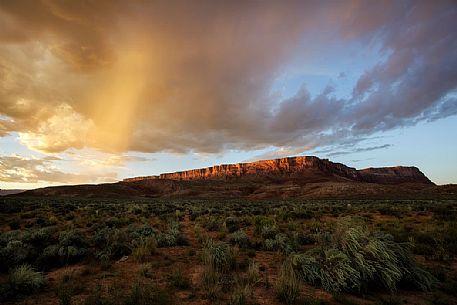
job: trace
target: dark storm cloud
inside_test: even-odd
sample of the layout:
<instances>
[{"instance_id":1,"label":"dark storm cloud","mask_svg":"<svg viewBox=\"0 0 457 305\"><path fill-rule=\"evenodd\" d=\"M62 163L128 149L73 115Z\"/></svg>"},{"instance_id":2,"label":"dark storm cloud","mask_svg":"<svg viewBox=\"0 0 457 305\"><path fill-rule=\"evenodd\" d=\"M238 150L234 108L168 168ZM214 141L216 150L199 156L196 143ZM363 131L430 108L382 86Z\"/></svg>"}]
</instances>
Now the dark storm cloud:
<instances>
[{"instance_id":1,"label":"dark storm cloud","mask_svg":"<svg viewBox=\"0 0 457 305\"><path fill-rule=\"evenodd\" d=\"M283 151L292 152L333 144L356 143L376 132L414 124L422 120L433 120L457 114L457 105L452 95L457 86L457 7L454 1L391 1L309 2L175 1L1 1L0 7L0 113L15 122L0 121L0 136L13 131L20 131L22 141L32 149L54 152L73 147L91 147L106 150L154 152L163 151L184 152L191 151L216 153L229 149L257 149L271 146L284 147ZM302 57L314 58L325 52L337 40L341 46L356 43L381 47L379 63L365 71L354 87L351 99L336 98L331 86L313 98L306 90L306 83L294 97L280 101L270 94L272 83L288 64Z\"/></svg>"}]
</instances>

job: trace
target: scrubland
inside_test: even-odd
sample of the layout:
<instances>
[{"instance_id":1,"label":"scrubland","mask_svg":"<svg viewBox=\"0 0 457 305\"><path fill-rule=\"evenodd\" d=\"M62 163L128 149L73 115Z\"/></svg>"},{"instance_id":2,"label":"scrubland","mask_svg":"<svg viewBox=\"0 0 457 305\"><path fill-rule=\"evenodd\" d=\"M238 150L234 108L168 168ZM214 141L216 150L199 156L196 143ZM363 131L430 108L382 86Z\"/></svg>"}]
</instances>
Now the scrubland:
<instances>
[{"instance_id":1,"label":"scrubland","mask_svg":"<svg viewBox=\"0 0 457 305\"><path fill-rule=\"evenodd\" d=\"M266 201L228 200L127 199L25 198L0 198L0 304L114 304L412 304L457 304L457 200L270 200Z\"/></svg>"}]
</instances>

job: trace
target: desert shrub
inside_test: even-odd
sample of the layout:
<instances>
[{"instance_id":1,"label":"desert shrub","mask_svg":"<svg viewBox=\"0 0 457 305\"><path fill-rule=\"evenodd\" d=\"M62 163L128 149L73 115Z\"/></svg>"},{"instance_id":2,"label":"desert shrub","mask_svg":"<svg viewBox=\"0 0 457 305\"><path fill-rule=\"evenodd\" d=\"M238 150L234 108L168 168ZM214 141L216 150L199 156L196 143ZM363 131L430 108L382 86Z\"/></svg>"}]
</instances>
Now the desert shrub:
<instances>
[{"instance_id":1,"label":"desert shrub","mask_svg":"<svg viewBox=\"0 0 457 305\"><path fill-rule=\"evenodd\" d=\"M230 235L230 242L237 245L241 248L245 248L249 247L250 243L249 237L248 236L245 232L245 231L241 229L235 232Z\"/></svg>"},{"instance_id":2,"label":"desert shrub","mask_svg":"<svg viewBox=\"0 0 457 305\"><path fill-rule=\"evenodd\" d=\"M276 251L278 250L286 254L289 254L295 250L296 246L293 240L288 238L286 234L280 233L279 233L274 236L274 238L264 240L264 249L268 251Z\"/></svg>"},{"instance_id":3,"label":"desert shrub","mask_svg":"<svg viewBox=\"0 0 457 305\"><path fill-rule=\"evenodd\" d=\"M180 230L180 224L177 222L172 221L174 222L170 222L168 231L164 233L159 234L157 237L157 241L159 246L162 247L168 247L180 245L187 245L187 242Z\"/></svg>"},{"instance_id":4,"label":"desert shrub","mask_svg":"<svg viewBox=\"0 0 457 305\"><path fill-rule=\"evenodd\" d=\"M248 269L246 273L246 277L247 283L251 285L255 285L260 282L260 278L259 265L255 262L251 261L249 265Z\"/></svg>"},{"instance_id":5,"label":"desert shrub","mask_svg":"<svg viewBox=\"0 0 457 305\"><path fill-rule=\"evenodd\" d=\"M232 248L226 244L222 242L217 242L211 239L210 239L205 242L203 249L203 254L202 254L205 265L211 268L216 271L225 273L230 271L234 269L236 265L236 261L235 254Z\"/></svg>"},{"instance_id":6,"label":"desert shrub","mask_svg":"<svg viewBox=\"0 0 457 305\"><path fill-rule=\"evenodd\" d=\"M311 219L315 216L313 212L310 209L302 207L295 207L292 209L287 211L282 215L282 219L285 220L304 219Z\"/></svg>"},{"instance_id":7,"label":"desert shrub","mask_svg":"<svg viewBox=\"0 0 457 305\"><path fill-rule=\"evenodd\" d=\"M414 252L415 254L424 255L428 257L432 257L434 254L436 250L435 248L436 238L433 232L416 232L413 237L414 243Z\"/></svg>"},{"instance_id":8,"label":"desert shrub","mask_svg":"<svg viewBox=\"0 0 457 305\"><path fill-rule=\"evenodd\" d=\"M154 237L159 233L158 230L152 227L148 224L144 224L144 225L137 227L129 227L128 229L130 237L132 240L139 239L147 237Z\"/></svg>"},{"instance_id":9,"label":"desert shrub","mask_svg":"<svg viewBox=\"0 0 457 305\"><path fill-rule=\"evenodd\" d=\"M95 253L96 258L103 262L107 262L113 259L118 259L123 256L128 255L131 251L130 239L128 235L125 231L118 229L113 229L106 227L102 227L95 232L92 238L92 241L95 245L96 250Z\"/></svg>"},{"instance_id":10,"label":"desert shrub","mask_svg":"<svg viewBox=\"0 0 457 305\"><path fill-rule=\"evenodd\" d=\"M239 218L237 217L227 217L225 220L225 227L229 233L232 233L240 229L241 227L241 222Z\"/></svg>"},{"instance_id":11,"label":"desert shrub","mask_svg":"<svg viewBox=\"0 0 457 305\"><path fill-rule=\"evenodd\" d=\"M261 234L263 228L265 227L269 228L272 227L276 227L275 225L275 221L268 217L259 215L254 218L254 222L255 232L257 234ZM272 235L274 236L277 232L274 232L276 233Z\"/></svg>"},{"instance_id":12,"label":"desert shrub","mask_svg":"<svg viewBox=\"0 0 457 305\"><path fill-rule=\"evenodd\" d=\"M299 275L304 281L308 283L322 286L326 291L337 292L343 289L355 288L359 283L359 273L351 265L350 260L346 254L336 249L326 249L322 251L321 249L314 249L302 254L294 257L294 264L297 266Z\"/></svg>"},{"instance_id":13,"label":"desert shrub","mask_svg":"<svg viewBox=\"0 0 457 305\"><path fill-rule=\"evenodd\" d=\"M44 248L39 258L40 265L49 267L54 266L59 264L59 246L58 244L54 244Z\"/></svg>"},{"instance_id":14,"label":"desert shrub","mask_svg":"<svg viewBox=\"0 0 457 305\"><path fill-rule=\"evenodd\" d=\"M24 264L12 270L9 275L9 284L11 289L17 294L24 295L33 293L39 290L45 286L46 280L42 273L36 271L29 265Z\"/></svg>"},{"instance_id":15,"label":"desert shrub","mask_svg":"<svg viewBox=\"0 0 457 305\"><path fill-rule=\"evenodd\" d=\"M337 230L333 235L327 234L322 234L319 246L304 253L293 256L293 264L299 275L306 282L320 286L329 292L350 291L357 291L368 288L370 284L376 283L376 286L382 286L394 292L400 282L422 290L430 290L434 280L431 274L417 266L411 251L412 245L408 243L394 243L392 236L378 232L372 233L364 226L351 223L347 221L340 221L337 226Z\"/></svg>"},{"instance_id":16,"label":"desert shrub","mask_svg":"<svg viewBox=\"0 0 457 305\"><path fill-rule=\"evenodd\" d=\"M9 241L8 241L5 247L1 250L2 254L2 258L3 256L6 262L13 265L13 266L26 261L30 253L30 246L20 240L11 240Z\"/></svg>"},{"instance_id":17,"label":"desert shrub","mask_svg":"<svg viewBox=\"0 0 457 305\"><path fill-rule=\"evenodd\" d=\"M267 239L274 239L277 234L279 234L279 229L275 226L270 226L264 225L260 230L260 234L262 238Z\"/></svg>"},{"instance_id":18,"label":"desert shrub","mask_svg":"<svg viewBox=\"0 0 457 305\"><path fill-rule=\"evenodd\" d=\"M139 273L142 277L149 278L151 278L152 277L154 273L154 269L151 263L145 263L140 266Z\"/></svg>"},{"instance_id":19,"label":"desert shrub","mask_svg":"<svg viewBox=\"0 0 457 305\"><path fill-rule=\"evenodd\" d=\"M44 269L46 267L41 262L40 257L43 251L47 246L55 241L52 237L53 230L50 228L43 228L39 229L34 229L18 231L11 231L0 234L0 270L5 271L9 268L25 263L40 267Z\"/></svg>"},{"instance_id":20,"label":"desert shrub","mask_svg":"<svg viewBox=\"0 0 457 305\"><path fill-rule=\"evenodd\" d=\"M433 218L439 221L452 221L456 219L457 219L457 211L451 204L442 206L444 205L437 206L433 208Z\"/></svg>"},{"instance_id":21,"label":"desert shrub","mask_svg":"<svg viewBox=\"0 0 457 305\"><path fill-rule=\"evenodd\" d=\"M245 285L239 285L241 284L236 285L230 297L229 305L245 305L253 303L250 301L251 295L250 291L251 291L250 287Z\"/></svg>"},{"instance_id":22,"label":"desert shrub","mask_svg":"<svg viewBox=\"0 0 457 305\"><path fill-rule=\"evenodd\" d=\"M292 235L293 240L296 245L308 245L315 244L316 240L313 237L313 236L306 234L303 232L293 232Z\"/></svg>"},{"instance_id":23,"label":"desert shrub","mask_svg":"<svg viewBox=\"0 0 457 305\"><path fill-rule=\"evenodd\" d=\"M128 305L138 305L159 304L163 305L168 304L172 304L173 299L171 294L167 291L158 289L157 287L147 283L135 282L132 286L129 295L123 300L123 304Z\"/></svg>"},{"instance_id":24,"label":"desert shrub","mask_svg":"<svg viewBox=\"0 0 457 305\"><path fill-rule=\"evenodd\" d=\"M177 269L173 270L169 278L169 282L172 287L180 289L188 289L190 286L190 282L189 278L182 273L181 269Z\"/></svg>"},{"instance_id":25,"label":"desert shrub","mask_svg":"<svg viewBox=\"0 0 457 305\"><path fill-rule=\"evenodd\" d=\"M220 231L220 230L222 226L222 222L219 218L212 216L206 216L201 219L202 225L207 231L214 232Z\"/></svg>"},{"instance_id":26,"label":"desert shrub","mask_svg":"<svg viewBox=\"0 0 457 305\"><path fill-rule=\"evenodd\" d=\"M138 262L145 262L150 256L151 255L155 253L158 244L155 238L153 237L149 237L147 238L143 238L137 239L132 241L132 248L133 246L132 254L133 258Z\"/></svg>"},{"instance_id":27,"label":"desert shrub","mask_svg":"<svg viewBox=\"0 0 457 305\"><path fill-rule=\"evenodd\" d=\"M205 293L207 298L211 300L215 300L220 296L221 290L221 275L218 271L213 269L213 268L207 266L204 271L202 275L202 286L203 290Z\"/></svg>"},{"instance_id":28,"label":"desert shrub","mask_svg":"<svg viewBox=\"0 0 457 305\"><path fill-rule=\"evenodd\" d=\"M290 261L286 260L283 264L281 268L277 284L276 285L276 289L278 298L283 302L287 304L295 304L299 298L300 292L299 282L296 275L292 265Z\"/></svg>"},{"instance_id":29,"label":"desert shrub","mask_svg":"<svg viewBox=\"0 0 457 305\"><path fill-rule=\"evenodd\" d=\"M52 237L52 233L56 230L53 228L42 228L35 230L31 231L29 235L26 236L26 242L36 247L41 247L44 245L50 244L50 243L54 242L53 238Z\"/></svg>"},{"instance_id":30,"label":"desert shrub","mask_svg":"<svg viewBox=\"0 0 457 305\"><path fill-rule=\"evenodd\" d=\"M73 288L69 282L70 278L70 275L64 274L64 275L60 280L56 290L56 292L59 302L60 305L70 305L71 303L72 298L75 292Z\"/></svg>"},{"instance_id":31,"label":"desert shrub","mask_svg":"<svg viewBox=\"0 0 457 305\"><path fill-rule=\"evenodd\" d=\"M443 227L433 232L435 236L435 251L432 258L438 260L449 260L457 256L457 223L454 218L454 221L446 222Z\"/></svg>"},{"instance_id":32,"label":"desert shrub","mask_svg":"<svg viewBox=\"0 0 457 305\"><path fill-rule=\"evenodd\" d=\"M379 211L381 215L393 216L394 217L401 218L402 216L402 212L395 208L390 206L384 206L382 207L381 207L377 210Z\"/></svg>"},{"instance_id":33,"label":"desert shrub","mask_svg":"<svg viewBox=\"0 0 457 305\"><path fill-rule=\"evenodd\" d=\"M60 233L59 238L59 244L58 254L61 259L62 263L72 263L76 262L85 256L87 252L87 245L80 233L76 230L70 230L68 231L64 231Z\"/></svg>"}]
</instances>

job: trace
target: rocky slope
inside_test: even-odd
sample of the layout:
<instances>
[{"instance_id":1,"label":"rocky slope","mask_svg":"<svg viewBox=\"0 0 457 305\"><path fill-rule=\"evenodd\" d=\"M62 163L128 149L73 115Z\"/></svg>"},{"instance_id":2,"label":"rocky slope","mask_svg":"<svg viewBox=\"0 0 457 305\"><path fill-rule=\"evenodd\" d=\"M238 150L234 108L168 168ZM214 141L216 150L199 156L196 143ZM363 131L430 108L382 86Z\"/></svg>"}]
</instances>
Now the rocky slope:
<instances>
[{"instance_id":1,"label":"rocky slope","mask_svg":"<svg viewBox=\"0 0 457 305\"><path fill-rule=\"evenodd\" d=\"M385 184L392 184L409 182L416 183L433 184L417 167L399 167L371 168L359 170L340 163L335 163L326 159L322 159L312 156L299 156L270 160L264 160L247 163L229 164L219 165L211 167L171 173L167 173L156 176L139 177L124 179L124 182L129 182L147 180L196 180L219 179L230 179L242 177L292 177L296 178L309 176L311 174L319 174L323 176L337 177L359 182L367 182Z\"/></svg>"}]
</instances>

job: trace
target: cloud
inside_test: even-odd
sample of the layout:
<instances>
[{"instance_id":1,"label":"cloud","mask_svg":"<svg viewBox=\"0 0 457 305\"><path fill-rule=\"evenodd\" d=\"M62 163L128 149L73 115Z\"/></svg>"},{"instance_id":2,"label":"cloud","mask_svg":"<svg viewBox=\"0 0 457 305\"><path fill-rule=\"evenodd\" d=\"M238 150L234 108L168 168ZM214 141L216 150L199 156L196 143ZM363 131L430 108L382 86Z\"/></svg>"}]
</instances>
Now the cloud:
<instances>
[{"instance_id":1,"label":"cloud","mask_svg":"<svg viewBox=\"0 0 457 305\"><path fill-rule=\"evenodd\" d=\"M4 1L0 3L0 114L10 120L0 120L0 136L19 131L22 143L35 151L54 153L74 148L93 148L108 152L179 152L219 153L229 149L247 150L274 147L290 152L333 144L355 143L378 132L457 114L455 95L457 84L457 26L457 9L453 1L363 1L314 3L303 1L291 1L286 4L274 1L252 2L237 2L199 1L190 3L177 1L132 2L124 1ZM310 61L326 54L335 46L349 46L354 44L379 48L379 63L365 71L354 86L351 98L337 98L331 85L313 98L304 85L293 97L282 100L270 93L273 82L287 67L304 58Z\"/></svg>"},{"instance_id":2,"label":"cloud","mask_svg":"<svg viewBox=\"0 0 457 305\"><path fill-rule=\"evenodd\" d=\"M42 152L53 153L60 152L70 147L80 149L84 147L80 140L87 138L89 129L92 128L93 123L85 118L81 115L73 110L70 106L64 104L58 106L54 114L45 121L40 123L37 130L33 132L20 132L19 135L21 142L31 149Z\"/></svg>"},{"instance_id":3,"label":"cloud","mask_svg":"<svg viewBox=\"0 0 457 305\"><path fill-rule=\"evenodd\" d=\"M356 148L351 150L345 151L336 151L325 154L330 157L338 156L343 155L352 154L356 153L365 152L382 149L388 148L393 146L390 144L386 144L382 145L369 147Z\"/></svg>"},{"instance_id":4,"label":"cloud","mask_svg":"<svg viewBox=\"0 0 457 305\"><path fill-rule=\"evenodd\" d=\"M76 174L63 172L55 167L52 162L58 158L53 157L37 158L27 158L16 155L11 156L0 156L0 181L6 183L10 182L23 183L34 183L43 182L65 184L69 184L93 182L103 182L116 181L118 176L114 173L105 173L104 175L84 174Z\"/></svg>"},{"instance_id":5,"label":"cloud","mask_svg":"<svg viewBox=\"0 0 457 305\"><path fill-rule=\"evenodd\" d=\"M92 168L108 168L112 169L121 168L126 168L126 163L135 162L145 162L154 160L142 157L134 156L118 155L95 153L90 154L80 154L72 156L69 160L76 161L81 165Z\"/></svg>"}]
</instances>

